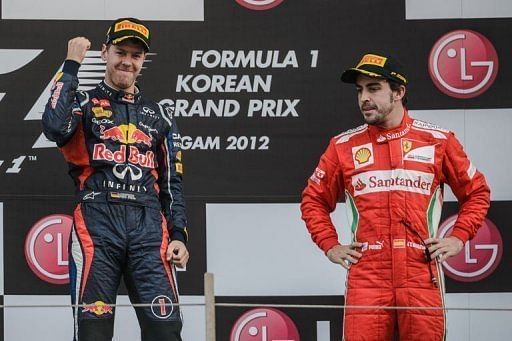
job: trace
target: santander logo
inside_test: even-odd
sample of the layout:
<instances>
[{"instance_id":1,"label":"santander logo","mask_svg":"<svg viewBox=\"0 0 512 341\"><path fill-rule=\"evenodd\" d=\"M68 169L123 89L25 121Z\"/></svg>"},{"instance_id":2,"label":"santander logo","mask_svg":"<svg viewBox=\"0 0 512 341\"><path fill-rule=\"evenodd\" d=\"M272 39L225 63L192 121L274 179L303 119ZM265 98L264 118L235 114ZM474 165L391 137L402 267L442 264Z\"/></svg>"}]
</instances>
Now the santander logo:
<instances>
[{"instance_id":1,"label":"santander logo","mask_svg":"<svg viewBox=\"0 0 512 341\"><path fill-rule=\"evenodd\" d=\"M457 30L446 34L437 41L430 52L429 61L429 72L433 82L439 90L449 96L462 99L472 98L478 96L486 91L493 83L496 77L498 70L498 57L495 49L493 45L486 37L479 33L471 30Z\"/></svg>"},{"instance_id":2,"label":"santander logo","mask_svg":"<svg viewBox=\"0 0 512 341\"><path fill-rule=\"evenodd\" d=\"M434 176L433 174L424 172L401 169L395 169L391 170L387 170L369 171L352 176L352 183L354 190L354 196L370 193L389 191L401 191L412 192L421 194L430 195L431 187L433 182Z\"/></svg>"}]
</instances>

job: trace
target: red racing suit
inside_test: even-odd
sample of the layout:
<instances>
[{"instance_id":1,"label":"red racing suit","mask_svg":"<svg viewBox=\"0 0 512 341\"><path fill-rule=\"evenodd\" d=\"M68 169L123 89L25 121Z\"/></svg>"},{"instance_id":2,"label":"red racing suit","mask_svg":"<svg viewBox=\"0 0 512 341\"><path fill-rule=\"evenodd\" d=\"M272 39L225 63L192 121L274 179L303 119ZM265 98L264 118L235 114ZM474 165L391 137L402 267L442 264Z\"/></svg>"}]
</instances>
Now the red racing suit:
<instances>
[{"instance_id":1,"label":"red racing suit","mask_svg":"<svg viewBox=\"0 0 512 341\"><path fill-rule=\"evenodd\" d=\"M314 242L325 252L339 244L337 233L329 215L335 209L338 199L344 195L353 240L364 244L358 251L363 253L358 263L351 266L347 276L345 305L381 306L444 307L444 284L440 265L437 260L427 261L423 240L436 235L441 213L444 183L449 184L461 207L451 235L465 242L473 237L483 221L490 203L490 191L483 176L469 160L453 133L431 124L410 118L406 110L401 125L395 129L385 130L366 124L333 137L303 192L301 207L302 216ZM445 335L445 316L443 310L421 310L344 309L344 340L391 340L395 332L400 334L400 340L442 340ZM398 324L398 331L393 330Z\"/></svg>"}]
</instances>

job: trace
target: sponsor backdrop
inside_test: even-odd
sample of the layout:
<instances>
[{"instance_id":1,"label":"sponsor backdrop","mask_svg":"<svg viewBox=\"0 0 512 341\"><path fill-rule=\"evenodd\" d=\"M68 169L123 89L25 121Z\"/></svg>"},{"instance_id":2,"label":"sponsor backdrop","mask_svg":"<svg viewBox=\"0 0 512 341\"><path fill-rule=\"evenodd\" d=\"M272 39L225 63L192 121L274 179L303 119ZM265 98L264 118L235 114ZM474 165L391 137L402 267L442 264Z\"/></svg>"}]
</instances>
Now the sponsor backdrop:
<instances>
[{"instance_id":1,"label":"sponsor backdrop","mask_svg":"<svg viewBox=\"0 0 512 341\"><path fill-rule=\"evenodd\" d=\"M512 234L507 212L512 209L511 150L512 102L509 85L512 81L510 38L512 4L506 1L436 1L426 6L424 1L252 0L189 0L155 1L148 5L132 0L116 1L94 0L80 6L62 0L53 2L1 0L0 41L0 206L0 301L8 305L67 304L67 238L73 206L73 182L66 175L67 167L58 149L41 134L41 117L53 76L63 64L68 39L78 35L88 37L93 43L79 74L81 88L89 89L103 77L105 67L98 56L109 20L122 16L136 16L147 20L153 32L153 47L139 81L146 95L172 106L183 137L186 189L189 217L191 260L186 271L178 272L180 291L185 303L204 302L203 273L211 270L216 276L217 302L343 304L345 271L330 263L312 243L301 221L298 206L301 191L331 136L361 124L354 87L339 82L341 70L354 65L367 50L392 52L406 65L410 81L409 95L411 115L455 131L475 165L484 172L492 189L492 205L482 230L474 240L467 243L463 253L444 265L447 279L447 307L512 307L512 277L506 265L512 263ZM217 335L219 340L340 340L342 310L217 308ZM72 327L70 308L8 308L0 310L0 338L7 340L69 340ZM511 312L449 311L448 340L484 339L497 341L512 332ZM188 306L185 310L184 340L204 340L204 308ZM131 309L123 308L118 315L116 331L116 340L139 340L135 317ZM458 207L448 189L441 230L449 231ZM349 240L343 202L333 217L343 240ZM476 319L489 327L483 332L469 322ZM123 287L118 303L128 302Z\"/></svg>"}]
</instances>

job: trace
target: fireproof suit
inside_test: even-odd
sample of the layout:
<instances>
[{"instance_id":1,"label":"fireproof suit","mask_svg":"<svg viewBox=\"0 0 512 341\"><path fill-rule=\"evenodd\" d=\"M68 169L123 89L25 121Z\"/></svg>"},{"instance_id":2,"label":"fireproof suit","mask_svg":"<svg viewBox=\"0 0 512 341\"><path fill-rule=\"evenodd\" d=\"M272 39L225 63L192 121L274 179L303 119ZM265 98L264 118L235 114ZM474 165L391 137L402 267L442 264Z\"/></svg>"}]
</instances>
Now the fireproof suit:
<instances>
[{"instance_id":1,"label":"fireproof suit","mask_svg":"<svg viewBox=\"0 0 512 341\"><path fill-rule=\"evenodd\" d=\"M56 142L69 165L69 172L76 186L78 204L74 212L74 223L70 243L70 271L72 304L85 305L74 310L75 326L75 340L112 340L116 296L122 275L132 303L148 304L152 306L135 308L142 334L142 340L180 340L181 316L178 306L178 291L174 268L166 260L166 251L170 240L187 241L185 205L182 188L181 138L176 125L167 108L145 98L140 91L134 95L114 90L103 82L88 92L77 91L79 63L66 60L62 73L57 75L43 117L43 131L49 139Z\"/></svg>"},{"instance_id":2,"label":"fireproof suit","mask_svg":"<svg viewBox=\"0 0 512 341\"><path fill-rule=\"evenodd\" d=\"M335 208L338 199L344 195L353 240L364 244L359 250L364 255L348 270L345 299L345 305L382 306L443 307L444 282L440 264L435 260L428 263L423 240L436 236L442 205L444 183L449 185L460 203L459 215L451 234L464 242L472 238L481 224L489 207L490 193L484 177L471 163L453 133L431 124L410 118L406 111L401 125L395 129L383 130L374 126L363 125L334 137L321 158L303 193L301 208L303 218L314 242L325 252L339 244L338 237L329 215ZM394 333L400 334L400 340L442 340L445 336L445 316L443 310L408 310L346 309L344 313L344 340L392 340Z\"/></svg>"}]
</instances>

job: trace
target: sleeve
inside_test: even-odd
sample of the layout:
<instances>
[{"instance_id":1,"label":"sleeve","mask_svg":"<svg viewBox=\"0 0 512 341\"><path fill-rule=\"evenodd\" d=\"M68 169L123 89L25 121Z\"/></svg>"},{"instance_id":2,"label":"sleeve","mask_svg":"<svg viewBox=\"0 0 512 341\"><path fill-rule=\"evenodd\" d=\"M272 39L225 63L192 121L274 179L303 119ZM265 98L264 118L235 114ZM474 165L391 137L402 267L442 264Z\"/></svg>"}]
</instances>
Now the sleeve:
<instances>
[{"instance_id":1,"label":"sleeve","mask_svg":"<svg viewBox=\"0 0 512 341\"><path fill-rule=\"evenodd\" d=\"M162 115L170 126L170 128L157 150L158 173L159 173L158 183L160 190L159 198L161 203L163 213L166 219L171 240L179 240L186 243L188 239L186 211L182 179L183 172L181 142L181 137L175 120L168 112L168 108L160 107Z\"/></svg>"},{"instance_id":2,"label":"sleeve","mask_svg":"<svg viewBox=\"0 0 512 341\"><path fill-rule=\"evenodd\" d=\"M344 193L344 186L342 173L340 168L334 140L333 139L322 156L317 167L309 179L306 187L302 194L301 210L303 219L310 234L313 241L325 252L329 250L334 246L339 244L337 233L331 219L330 214L336 208L336 204L341 193Z\"/></svg>"},{"instance_id":3,"label":"sleeve","mask_svg":"<svg viewBox=\"0 0 512 341\"><path fill-rule=\"evenodd\" d=\"M78 79L77 75L80 64L74 61L66 60L61 71L56 75L52 89L50 98L46 104L42 119L43 131L46 137L51 141L56 142L59 147L64 146L70 139L73 135L81 119L82 113L80 106L80 100L85 96L77 91L78 85Z\"/></svg>"},{"instance_id":4,"label":"sleeve","mask_svg":"<svg viewBox=\"0 0 512 341\"><path fill-rule=\"evenodd\" d=\"M443 166L443 174L447 183L459 201L459 210L458 217L454 225L451 235L457 237L464 243L475 236L477 230L481 225L487 213L490 203L490 190L482 173L478 171L468 158L462 146L452 132L448 137Z\"/></svg>"}]
</instances>

